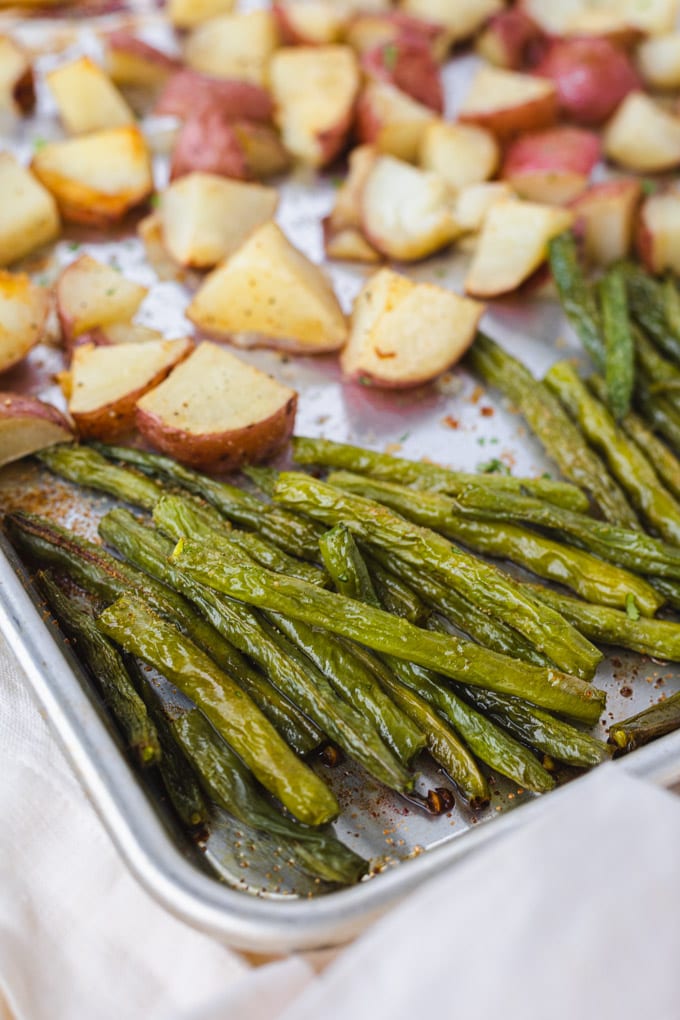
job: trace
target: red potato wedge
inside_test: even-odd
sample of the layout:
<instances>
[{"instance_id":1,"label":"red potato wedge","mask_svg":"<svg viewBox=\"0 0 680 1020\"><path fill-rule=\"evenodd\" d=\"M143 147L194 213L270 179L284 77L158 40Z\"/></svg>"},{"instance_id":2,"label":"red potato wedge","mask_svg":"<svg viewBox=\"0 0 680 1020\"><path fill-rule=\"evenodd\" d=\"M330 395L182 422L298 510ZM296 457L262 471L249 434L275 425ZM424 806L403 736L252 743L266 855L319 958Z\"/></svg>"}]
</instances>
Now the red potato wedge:
<instances>
[{"instance_id":1,"label":"red potato wedge","mask_svg":"<svg viewBox=\"0 0 680 1020\"><path fill-rule=\"evenodd\" d=\"M346 145L353 122L355 106L360 86L359 68L354 52L347 46L285 47L272 57L270 68L270 83L277 111L276 117L284 145L294 158L315 167L322 167L333 161Z\"/></svg>"},{"instance_id":2,"label":"red potato wedge","mask_svg":"<svg viewBox=\"0 0 680 1020\"><path fill-rule=\"evenodd\" d=\"M49 446L69 441L74 438L72 429L66 417L54 407L34 397L8 392L0 392L0 467L34 453Z\"/></svg>"},{"instance_id":3,"label":"red potato wedge","mask_svg":"<svg viewBox=\"0 0 680 1020\"><path fill-rule=\"evenodd\" d=\"M431 51L431 47L426 42L418 38L410 39L406 38L378 45L364 53L361 60L362 68L369 78L390 83L417 102L439 114L444 113L444 96L440 68Z\"/></svg>"},{"instance_id":4,"label":"red potato wedge","mask_svg":"<svg viewBox=\"0 0 680 1020\"><path fill-rule=\"evenodd\" d=\"M680 273L680 190L676 187L650 196L642 203L637 227L636 246L639 257L649 271L656 274L669 269L676 273Z\"/></svg>"},{"instance_id":5,"label":"red potato wedge","mask_svg":"<svg viewBox=\"0 0 680 1020\"><path fill-rule=\"evenodd\" d=\"M134 114L120 92L102 69L87 57L81 57L46 74L46 81L56 103L60 119L67 132L75 135L124 126L135 122Z\"/></svg>"},{"instance_id":6,"label":"red potato wedge","mask_svg":"<svg viewBox=\"0 0 680 1020\"><path fill-rule=\"evenodd\" d=\"M534 69L534 73L552 81L557 91L558 104L562 114L577 123L588 126L601 124L611 116L627 95L641 87L639 75L633 63L626 53L605 38L576 38L553 40L542 59Z\"/></svg>"},{"instance_id":7,"label":"red potato wedge","mask_svg":"<svg viewBox=\"0 0 680 1020\"><path fill-rule=\"evenodd\" d=\"M289 242L277 225L272 222L261 227L251 235L237 252L209 275L195 295L185 314L202 331L217 338L223 338L244 346L269 346L310 354L337 350L344 344L347 334L347 323L330 283L319 267L311 262Z\"/></svg>"},{"instance_id":8,"label":"red potato wedge","mask_svg":"<svg viewBox=\"0 0 680 1020\"><path fill-rule=\"evenodd\" d=\"M245 121L233 121L218 108L206 108L189 117L183 124L176 138L171 158L170 177L174 180L194 171L201 171L243 181L263 179L284 173L290 167L290 157L275 130L264 124Z\"/></svg>"},{"instance_id":9,"label":"red potato wedge","mask_svg":"<svg viewBox=\"0 0 680 1020\"><path fill-rule=\"evenodd\" d=\"M561 0L557 3L553 0L519 0L518 6L520 10L544 32L552 36L565 36L570 34L570 23L588 10L590 0Z\"/></svg>"},{"instance_id":10,"label":"red potato wedge","mask_svg":"<svg viewBox=\"0 0 680 1020\"><path fill-rule=\"evenodd\" d=\"M126 433L134 427L137 401L149 390L160 383L179 362L188 356L193 348L192 342L186 339L152 341L141 343L122 343L114 346L87 344L78 346L74 352L70 370L70 389L69 412L75 423L79 434L82 438L109 440Z\"/></svg>"},{"instance_id":11,"label":"red potato wedge","mask_svg":"<svg viewBox=\"0 0 680 1020\"><path fill-rule=\"evenodd\" d=\"M359 146L350 153L348 176L338 190L333 209L323 222L325 252L329 259L374 263L380 261L382 257L364 237L362 230L361 196L366 179L377 157L377 151L371 146Z\"/></svg>"},{"instance_id":12,"label":"red potato wedge","mask_svg":"<svg viewBox=\"0 0 680 1020\"><path fill-rule=\"evenodd\" d=\"M478 54L494 66L510 70L521 70L534 63L534 54L544 42L545 36L542 30L521 8L515 7L503 10L492 16L476 40L475 49Z\"/></svg>"},{"instance_id":13,"label":"red potato wedge","mask_svg":"<svg viewBox=\"0 0 680 1020\"><path fill-rule=\"evenodd\" d=\"M0 266L6 266L22 258L41 246L53 240L59 235L60 219L57 205L52 195L34 175L20 165L11 153L1 152L0 157L0 194L2 198L2 215L0 219Z\"/></svg>"},{"instance_id":14,"label":"red potato wedge","mask_svg":"<svg viewBox=\"0 0 680 1020\"><path fill-rule=\"evenodd\" d=\"M49 309L49 297L46 289L32 283L31 278L24 274L14 274L0 269L0 373L7 371L22 360L42 337Z\"/></svg>"},{"instance_id":15,"label":"red potato wedge","mask_svg":"<svg viewBox=\"0 0 680 1020\"><path fill-rule=\"evenodd\" d=\"M419 162L423 168L440 174L452 187L457 189L487 180L494 175L498 167L500 156L499 146L494 136L488 131L473 125L434 121L425 128L419 147Z\"/></svg>"},{"instance_id":16,"label":"red potato wedge","mask_svg":"<svg viewBox=\"0 0 680 1020\"><path fill-rule=\"evenodd\" d=\"M563 208L517 200L493 205L486 215L472 263L465 281L465 292L473 297L490 298L510 293L527 281L547 258L549 240L570 227L574 219L573 213Z\"/></svg>"},{"instance_id":17,"label":"red potato wedge","mask_svg":"<svg viewBox=\"0 0 680 1020\"><path fill-rule=\"evenodd\" d=\"M171 23L178 29L190 29L219 15L230 13L235 5L235 0L168 0L167 7L167 13Z\"/></svg>"},{"instance_id":18,"label":"red potato wedge","mask_svg":"<svg viewBox=\"0 0 680 1020\"><path fill-rule=\"evenodd\" d=\"M500 202L509 201L517 197L510 185L501 181L488 181L468 185L460 190L456 196L454 212L455 219L460 229L467 234L474 234L479 232L491 207Z\"/></svg>"},{"instance_id":19,"label":"red potato wedge","mask_svg":"<svg viewBox=\"0 0 680 1020\"><path fill-rule=\"evenodd\" d=\"M271 123L274 111L272 98L262 86L248 82L216 78L185 68L171 75L158 99L154 111L158 116L175 116L182 120L199 115L205 110L218 109L225 120Z\"/></svg>"},{"instance_id":20,"label":"red potato wedge","mask_svg":"<svg viewBox=\"0 0 680 1020\"><path fill-rule=\"evenodd\" d=\"M259 185L233 181L212 174L192 173L171 184L162 194L159 213L162 226L164 243L172 257L181 265L199 269L211 268L234 253L254 230L273 219L278 205L277 190Z\"/></svg>"},{"instance_id":21,"label":"red potato wedge","mask_svg":"<svg viewBox=\"0 0 680 1020\"><path fill-rule=\"evenodd\" d=\"M609 159L630 170L642 173L652 173L665 171L680 165L680 119L667 112L644 93L634 92L626 98L606 127L603 138L605 154Z\"/></svg>"},{"instance_id":22,"label":"red potato wedge","mask_svg":"<svg viewBox=\"0 0 680 1020\"><path fill-rule=\"evenodd\" d=\"M272 9L278 28L281 40L285 46L296 45L329 45L343 41L346 18L344 11L332 7L322 2L295 2L295 0L275 0Z\"/></svg>"},{"instance_id":23,"label":"red potato wedge","mask_svg":"<svg viewBox=\"0 0 680 1020\"><path fill-rule=\"evenodd\" d=\"M149 152L143 136L136 127L125 127L104 131L98 131L79 138L46 144L34 156L31 168L37 177L53 195L64 218L72 222L106 227L122 219L128 211L144 202L154 190Z\"/></svg>"},{"instance_id":24,"label":"red potato wedge","mask_svg":"<svg viewBox=\"0 0 680 1020\"><path fill-rule=\"evenodd\" d=\"M365 384L389 388L408 388L421 385L437 377L458 361L472 342L484 308L482 304L428 283L416 283L386 268L380 270L368 279L354 304L349 339L341 355L341 364L344 374Z\"/></svg>"},{"instance_id":25,"label":"red potato wedge","mask_svg":"<svg viewBox=\"0 0 680 1020\"><path fill-rule=\"evenodd\" d=\"M394 86L386 82L372 81L364 89L358 101L356 128L359 139L364 143L371 144L384 153L409 162L416 162L424 134L428 127L436 121L432 110L410 98Z\"/></svg>"},{"instance_id":26,"label":"red potato wedge","mask_svg":"<svg viewBox=\"0 0 680 1020\"><path fill-rule=\"evenodd\" d=\"M57 311L64 339L68 343L85 332L116 322L127 322L133 317L147 293L147 288L127 279L110 266L99 262L88 255L82 255L67 267L61 274L55 287Z\"/></svg>"},{"instance_id":27,"label":"red potato wedge","mask_svg":"<svg viewBox=\"0 0 680 1020\"><path fill-rule=\"evenodd\" d=\"M637 66L644 82L648 87L659 90L674 89L680 87L680 32L674 32L669 34L650 38L642 42L636 53Z\"/></svg>"},{"instance_id":28,"label":"red potato wedge","mask_svg":"<svg viewBox=\"0 0 680 1020\"><path fill-rule=\"evenodd\" d=\"M659 35L671 32L676 26L678 15L678 7L677 0L613 0L612 6L623 22L627 23L646 35Z\"/></svg>"},{"instance_id":29,"label":"red potato wedge","mask_svg":"<svg viewBox=\"0 0 680 1020\"><path fill-rule=\"evenodd\" d=\"M504 0L431 0L402 0L400 8L404 13L434 24L442 25L446 29L451 43L462 41L474 35L488 19L502 9Z\"/></svg>"},{"instance_id":30,"label":"red potato wedge","mask_svg":"<svg viewBox=\"0 0 680 1020\"><path fill-rule=\"evenodd\" d=\"M449 41L447 33L443 26L424 21L399 12L392 11L382 14L370 13L364 10L352 17L347 27L345 35L347 43L360 54L379 46L392 42L407 41L418 41L426 44L435 60L440 63L445 59L449 46Z\"/></svg>"},{"instance_id":31,"label":"red potato wedge","mask_svg":"<svg viewBox=\"0 0 680 1020\"><path fill-rule=\"evenodd\" d=\"M555 85L546 79L490 67L482 67L476 74L459 111L459 122L474 124L488 130L501 139L506 139L522 132L539 129L551 126L557 118L557 95Z\"/></svg>"},{"instance_id":32,"label":"red potato wedge","mask_svg":"<svg viewBox=\"0 0 680 1020\"><path fill-rule=\"evenodd\" d=\"M501 174L519 196L535 202L559 205L570 203L588 187L590 176L600 157L600 138L595 133L579 128L562 126L524 135L510 143L506 151Z\"/></svg>"},{"instance_id":33,"label":"red potato wedge","mask_svg":"<svg viewBox=\"0 0 680 1020\"><path fill-rule=\"evenodd\" d=\"M637 212L641 195L641 185L639 179L623 178L595 184L570 205L576 217L575 229L582 239L584 254L591 264L606 266L628 256L632 248Z\"/></svg>"},{"instance_id":34,"label":"red potato wedge","mask_svg":"<svg viewBox=\"0 0 680 1020\"><path fill-rule=\"evenodd\" d=\"M126 30L121 29L108 33L103 39L106 56L106 69L111 80L117 85L156 88L165 84L169 77L180 69L181 64L178 59L150 45Z\"/></svg>"},{"instance_id":35,"label":"red potato wedge","mask_svg":"<svg viewBox=\"0 0 680 1020\"><path fill-rule=\"evenodd\" d=\"M269 62L279 44L278 32L274 16L270 10L256 10L250 12L227 14L212 18L201 24L192 31L185 44L184 54L187 65L194 70L219 78L239 80L263 86L267 84Z\"/></svg>"},{"instance_id":36,"label":"red potato wedge","mask_svg":"<svg viewBox=\"0 0 680 1020\"><path fill-rule=\"evenodd\" d=\"M29 113L35 105L35 90L33 70L30 58L24 49L14 40L8 36L0 36L0 111L8 111L19 115Z\"/></svg>"},{"instance_id":37,"label":"red potato wedge","mask_svg":"<svg viewBox=\"0 0 680 1020\"><path fill-rule=\"evenodd\" d=\"M381 156L376 161L366 178L361 197L361 211L364 234L373 247L389 258L404 261L420 260L447 246L459 235L460 229L454 217L455 194L447 183L437 174L413 167L390 156Z\"/></svg>"},{"instance_id":38,"label":"red potato wedge","mask_svg":"<svg viewBox=\"0 0 680 1020\"><path fill-rule=\"evenodd\" d=\"M136 419L139 430L153 446L183 463L199 470L214 472L232 471L246 464L256 463L276 453L288 440L293 431L297 406L297 393L213 343L204 342L159 386L148 393L138 403Z\"/></svg>"}]
</instances>

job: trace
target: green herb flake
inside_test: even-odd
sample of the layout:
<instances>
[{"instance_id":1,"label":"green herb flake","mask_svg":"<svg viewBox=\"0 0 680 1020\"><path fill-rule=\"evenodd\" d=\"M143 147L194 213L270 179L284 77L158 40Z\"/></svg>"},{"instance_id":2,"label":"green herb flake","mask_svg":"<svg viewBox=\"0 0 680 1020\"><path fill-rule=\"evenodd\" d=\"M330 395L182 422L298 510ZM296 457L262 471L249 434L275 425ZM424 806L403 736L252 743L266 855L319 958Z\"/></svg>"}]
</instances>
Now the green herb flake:
<instances>
[{"instance_id":1,"label":"green herb flake","mask_svg":"<svg viewBox=\"0 0 680 1020\"><path fill-rule=\"evenodd\" d=\"M406 431L399 437L398 442L401 443L405 442L409 437L411 432L407 431Z\"/></svg>"},{"instance_id":2,"label":"green herb flake","mask_svg":"<svg viewBox=\"0 0 680 1020\"><path fill-rule=\"evenodd\" d=\"M393 43L387 43L383 49L383 54L384 66L388 71L393 72L396 66L398 57L398 51L396 45Z\"/></svg>"},{"instance_id":3,"label":"green herb flake","mask_svg":"<svg viewBox=\"0 0 680 1020\"><path fill-rule=\"evenodd\" d=\"M161 198L160 194L156 193L150 197L149 202L152 208L158 208L161 203Z\"/></svg>"},{"instance_id":4,"label":"green herb flake","mask_svg":"<svg viewBox=\"0 0 680 1020\"><path fill-rule=\"evenodd\" d=\"M626 601L625 605L626 609L626 614L629 619L633 621L638 621L640 618L640 612L636 604L634 595L632 593L628 593L626 597Z\"/></svg>"},{"instance_id":5,"label":"green herb flake","mask_svg":"<svg viewBox=\"0 0 680 1020\"><path fill-rule=\"evenodd\" d=\"M509 475L510 471L507 465L497 458L493 458L485 462L478 463L477 468L477 472L488 474L500 474Z\"/></svg>"},{"instance_id":6,"label":"green herb flake","mask_svg":"<svg viewBox=\"0 0 680 1020\"><path fill-rule=\"evenodd\" d=\"M34 151L39 151L47 145L47 140L41 137L37 137L39 138L34 139L33 144Z\"/></svg>"},{"instance_id":7,"label":"green herb flake","mask_svg":"<svg viewBox=\"0 0 680 1020\"><path fill-rule=\"evenodd\" d=\"M652 179L644 179L641 183L641 190L644 196L649 196L655 194L659 187L658 182Z\"/></svg>"},{"instance_id":8,"label":"green herb flake","mask_svg":"<svg viewBox=\"0 0 680 1020\"><path fill-rule=\"evenodd\" d=\"M73 241L68 243L68 249L71 251L75 251L79 250L80 246L80 242Z\"/></svg>"}]
</instances>

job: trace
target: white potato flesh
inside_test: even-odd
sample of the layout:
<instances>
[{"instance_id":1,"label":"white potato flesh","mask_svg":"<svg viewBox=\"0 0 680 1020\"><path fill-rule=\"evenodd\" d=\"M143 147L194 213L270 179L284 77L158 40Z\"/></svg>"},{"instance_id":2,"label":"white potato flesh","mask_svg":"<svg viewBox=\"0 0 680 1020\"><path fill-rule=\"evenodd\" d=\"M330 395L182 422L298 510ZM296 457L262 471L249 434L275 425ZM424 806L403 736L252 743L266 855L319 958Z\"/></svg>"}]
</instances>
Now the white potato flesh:
<instances>
[{"instance_id":1,"label":"white potato flesh","mask_svg":"<svg viewBox=\"0 0 680 1020\"><path fill-rule=\"evenodd\" d=\"M557 112L556 89L554 83L547 79L484 65L477 72L459 110L460 121L475 123L500 136L508 136L526 130L538 129L553 122Z\"/></svg>"},{"instance_id":2,"label":"white potato flesh","mask_svg":"<svg viewBox=\"0 0 680 1020\"><path fill-rule=\"evenodd\" d=\"M566 209L518 200L499 203L492 206L486 215L470 269L465 282L465 290L470 295L483 298L509 293L524 283L547 258L549 240L570 227L575 219L573 213Z\"/></svg>"},{"instance_id":3,"label":"white potato flesh","mask_svg":"<svg viewBox=\"0 0 680 1020\"><path fill-rule=\"evenodd\" d=\"M75 337L91 329L117 322L127 322L133 317L147 293L147 288L126 278L110 266L99 262L88 255L83 255L64 270L57 281L56 289L57 309L64 334L69 337Z\"/></svg>"},{"instance_id":4,"label":"white potato flesh","mask_svg":"<svg viewBox=\"0 0 680 1020\"><path fill-rule=\"evenodd\" d=\"M100 346L85 344L75 349L69 376L69 410L81 435L87 438L103 438L114 437L134 427L137 400L151 388L161 382L173 367L187 355L193 346L190 340L180 339L118 344L114 346Z\"/></svg>"},{"instance_id":5,"label":"white potato flesh","mask_svg":"<svg viewBox=\"0 0 680 1020\"><path fill-rule=\"evenodd\" d=\"M192 28L201 23L222 14L230 13L235 5L235 0L168 0L167 9L168 16L173 25L178 28L185 29Z\"/></svg>"},{"instance_id":6,"label":"white potato flesh","mask_svg":"<svg viewBox=\"0 0 680 1020\"><path fill-rule=\"evenodd\" d=\"M313 166L322 166L333 160L344 145L352 125L355 104L360 85L360 77L357 59L351 48L344 46L310 46L306 47L287 47L274 54L270 67L270 81L277 112L276 116L285 147L294 157Z\"/></svg>"},{"instance_id":7,"label":"white potato flesh","mask_svg":"<svg viewBox=\"0 0 680 1020\"><path fill-rule=\"evenodd\" d=\"M402 12L431 23L444 25L452 41L462 40L470 36L480 28L488 18L502 9L504 5L503 0L441 0L403 0L400 8Z\"/></svg>"},{"instance_id":8,"label":"white potato flesh","mask_svg":"<svg viewBox=\"0 0 680 1020\"><path fill-rule=\"evenodd\" d=\"M680 119L664 110L648 96L640 92L635 92L628 95L606 126L604 134L604 150L608 158L627 168L641 173L668 170L680 164Z\"/></svg>"},{"instance_id":9,"label":"white potato flesh","mask_svg":"<svg viewBox=\"0 0 680 1020\"><path fill-rule=\"evenodd\" d=\"M583 244L584 254L590 263L606 266L628 256L632 247L635 224L641 193L641 183L638 179L630 178L603 182L592 187L570 206L575 215Z\"/></svg>"},{"instance_id":10,"label":"white potato flesh","mask_svg":"<svg viewBox=\"0 0 680 1020\"><path fill-rule=\"evenodd\" d=\"M0 372L4 372L22 360L41 338L49 308L48 292L44 288L34 284L26 274L15 274L0 270Z\"/></svg>"},{"instance_id":11,"label":"white potato flesh","mask_svg":"<svg viewBox=\"0 0 680 1020\"><path fill-rule=\"evenodd\" d=\"M253 231L273 218L278 204L277 189L233 180L208 173L194 172L175 181L162 194L159 213L163 230L163 240L171 256L181 265L199 268L211 268L235 252Z\"/></svg>"},{"instance_id":12,"label":"white potato flesh","mask_svg":"<svg viewBox=\"0 0 680 1020\"><path fill-rule=\"evenodd\" d=\"M647 85L657 89L674 89L680 87L680 31L665 35L652 37L642 42L636 53L637 65Z\"/></svg>"},{"instance_id":13,"label":"white potato flesh","mask_svg":"<svg viewBox=\"0 0 680 1020\"><path fill-rule=\"evenodd\" d=\"M650 271L657 274L669 269L676 273L680 272L680 192L674 189L666 193L651 196L645 200L639 218L637 244L639 254Z\"/></svg>"},{"instance_id":14,"label":"white potato flesh","mask_svg":"<svg viewBox=\"0 0 680 1020\"><path fill-rule=\"evenodd\" d=\"M134 123L135 117L127 102L108 76L100 67L87 57L83 57L61 66L46 75L46 80L57 106L60 118L67 132L77 135L110 128L115 128Z\"/></svg>"},{"instance_id":15,"label":"white potato flesh","mask_svg":"<svg viewBox=\"0 0 680 1020\"><path fill-rule=\"evenodd\" d=\"M307 353L314 353L335 350L342 346L347 337L347 322L330 283L322 271L291 244L275 223L269 223L258 229L234 255L211 273L199 289L186 314L197 327L214 336L228 338L238 343L276 346Z\"/></svg>"},{"instance_id":16,"label":"white potato flesh","mask_svg":"<svg viewBox=\"0 0 680 1020\"><path fill-rule=\"evenodd\" d=\"M366 180L362 195L362 216L364 232L371 244L388 257L406 261L420 260L450 243L461 232L453 214L455 193L439 175L413 167L390 156L381 156L375 163Z\"/></svg>"},{"instance_id":17,"label":"white potato flesh","mask_svg":"<svg viewBox=\"0 0 680 1020\"><path fill-rule=\"evenodd\" d=\"M153 181L149 151L143 136L135 126L99 131L74 139L46 144L34 156L32 170L54 196L65 218L78 222L105 226L121 218L126 212L146 199L153 192Z\"/></svg>"},{"instance_id":18,"label":"white potato flesh","mask_svg":"<svg viewBox=\"0 0 680 1020\"><path fill-rule=\"evenodd\" d=\"M345 11L334 8L322 2L308 2L297 0L288 0L277 5L277 15L284 31L293 43L325 45L340 41L344 32L346 20Z\"/></svg>"},{"instance_id":19,"label":"white potato flesh","mask_svg":"<svg viewBox=\"0 0 680 1020\"><path fill-rule=\"evenodd\" d=\"M289 437L294 426L297 398L295 392L214 343L204 342L158 386L138 401L137 426L153 445L183 462L204 470L228 470L262 459L276 451Z\"/></svg>"},{"instance_id":20,"label":"white potato flesh","mask_svg":"<svg viewBox=\"0 0 680 1020\"><path fill-rule=\"evenodd\" d=\"M361 208L361 195L367 178L377 158L377 151L373 146L366 145L355 147L349 157L349 164L348 175L337 190L333 209L329 217L332 228L336 230L347 228L361 228L362 223Z\"/></svg>"},{"instance_id":21,"label":"white potato flesh","mask_svg":"<svg viewBox=\"0 0 680 1020\"><path fill-rule=\"evenodd\" d=\"M22 167L10 153L0 153L0 193L2 204L2 214L0 218L0 266L5 266L27 255L35 249L53 240L59 234L60 222L57 206L50 192L27 170Z\"/></svg>"},{"instance_id":22,"label":"white potato flesh","mask_svg":"<svg viewBox=\"0 0 680 1020\"><path fill-rule=\"evenodd\" d=\"M372 144L381 152L409 162L417 162L422 140L428 128L436 122L436 117L431 109L418 102L388 82L373 80L366 84L359 103L359 132L363 141Z\"/></svg>"},{"instance_id":23,"label":"white potato flesh","mask_svg":"<svg viewBox=\"0 0 680 1020\"><path fill-rule=\"evenodd\" d=\"M476 126L439 121L435 121L426 128L420 143L419 161L423 168L437 172L450 184L457 189L488 180L497 171L500 155L498 143L490 132Z\"/></svg>"},{"instance_id":24,"label":"white potato flesh","mask_svg":"<svg viewBox=\"0 0 680 1020\"><path fill-rule=\"evenodd\" d=\"M492 181L468 185L456 195L455 218L460 228L467 233L476 233L481 229L485 218L492 206L500 202L511 200L516 197L514 191L507 183L499 181Z\"/></svg>"},{"instance_id":25,"label":"white potato flesh","mask_svg":"<svg viewBox=\"0 0 680 1020\"><path fill-rule=\"evenodd\" d=\"M267 10L257 10L246 13L227 14L212 18L196 27L187 40L184 54L187 65L195 70L217 77L240 80L266 86L270 59L278 45L278 33L272 13Z\"/></svg>"},{"instance_id":26,"label":"white potato flesh","mask_svg":"<svg viewBox=\"0 0 680 1020\"><path fill-rule=\"evenodd\" d=\"M355 302L349 340L340 358L344 373L365 382L386 387L409 387L418 385L437 377L459 359L473 340L484 305L431 284L417 283L388 269L381 269L367 281Z\"/></svg>"}]
</instances>

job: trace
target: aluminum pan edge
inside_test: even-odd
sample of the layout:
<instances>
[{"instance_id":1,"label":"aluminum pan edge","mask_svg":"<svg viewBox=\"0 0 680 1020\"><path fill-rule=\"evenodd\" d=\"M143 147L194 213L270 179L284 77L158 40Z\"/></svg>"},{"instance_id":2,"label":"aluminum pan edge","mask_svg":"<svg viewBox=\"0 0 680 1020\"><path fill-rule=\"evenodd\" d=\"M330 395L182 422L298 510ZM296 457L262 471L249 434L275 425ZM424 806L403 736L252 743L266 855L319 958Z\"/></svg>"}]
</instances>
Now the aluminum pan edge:
<instances>
[{"instance_id":1,"label":"aluminum pan edge","mask_svg":"<svg viewBox=\"0 0 680 1020\"><path fill-rule=\"evenodd\" d=\"M477 848L528 822L546 808L546 799L538 799L477 828L361 885L317 898L274 902L247 895L220 884L186 860L173 844L140 788L130 781L130 769L79 682L58 642L52 637L11 562L14 557L4 540L0 540L0 625L77 776L122 857L145 890L180 919L238 949L277 953L323 947L345 943L416 887ZM680 732L676 732L612 764L665 787L680 780ZM548 803L553 804L566 787L551 793Z\"/></svg>"}]
</instances>

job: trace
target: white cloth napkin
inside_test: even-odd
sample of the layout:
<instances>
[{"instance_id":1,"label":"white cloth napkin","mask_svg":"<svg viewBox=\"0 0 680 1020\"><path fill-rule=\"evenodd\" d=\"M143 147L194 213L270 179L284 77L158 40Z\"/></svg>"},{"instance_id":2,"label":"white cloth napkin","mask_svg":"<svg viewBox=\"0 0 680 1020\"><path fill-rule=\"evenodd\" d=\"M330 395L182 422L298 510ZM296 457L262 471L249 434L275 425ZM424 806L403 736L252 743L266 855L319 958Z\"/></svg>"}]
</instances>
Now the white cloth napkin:
<instances>
[{"instance_id":1,"label":"white cloth napkin","mask_svg":"<svg viewBox=\"0 0 680 1020\"><path fill-rule=\"evenodd\" d=\"M675 1020L680 1014L680 799L606 765L553 801L525 828L498 841L421 888L337 957L319 978L301 956L253 968L241 957L183 925L150 900L127 873L51 736L0 640L0 1013L23 1020L314 1020L488 1019L502 1015L505 1020L632 1020L644 1015L660 1020Z\"/></svg>"}]
</instances>

